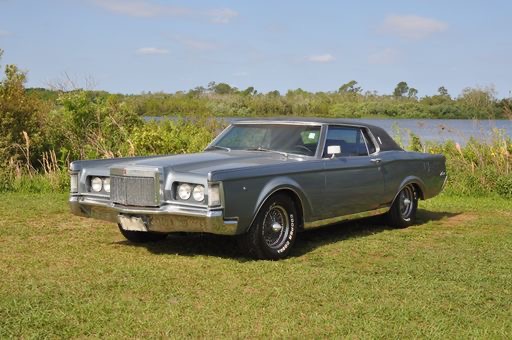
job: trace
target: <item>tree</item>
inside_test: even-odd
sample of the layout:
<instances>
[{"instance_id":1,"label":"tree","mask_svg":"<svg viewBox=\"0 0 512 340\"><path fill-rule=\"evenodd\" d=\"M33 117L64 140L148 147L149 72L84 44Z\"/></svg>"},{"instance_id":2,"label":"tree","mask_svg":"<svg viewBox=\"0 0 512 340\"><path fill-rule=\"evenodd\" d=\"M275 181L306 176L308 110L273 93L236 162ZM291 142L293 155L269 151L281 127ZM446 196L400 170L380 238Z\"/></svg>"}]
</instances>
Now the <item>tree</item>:
<instances>
[{"instance_id":1,"label":"tree","mask_svg":"<svg viewBox=\"0 0 512 340\"><path fill-rule=\"evenodd\" d=\"M398 83L394 90L393 95L395 97L402 97L406 94L407 94L409 90L409 86L408 85L405 81L402 81Z\"/></svg>"},{"instance_id":2,"label":"tree","mask_svg":"<svg viewBox=\"0 0 512 340\"><path fill-rule=\"evenodd\" d=\"M440 96L445 96L450 97L450 96L447 89L443 86L441 86L438 88L438 92Z\"/></svg>"},{"instance_id":3,"label":"tree","mask_svg":"<svg viewBox=\"0 0 512 340\"><path fill-rule=\"evenodd\" d=\"M362 92L362 88L356 85L358 84L357 81L353 80L350 81L342 85L338 90L338 92L342 94L353 93L358 93Z\"/></svg>"},{"instance_id":4,"label":"tree","mask_svg":"<svg viewBox=\"0 0 512 340\"><path fill-rule=\"evenodd\" d=\"M208 90L213 93L221 95L230 94L237 92L237 88L235 87L231 87L229 84L225 83L217 83L213 81L209 83L208 84Z\"/></svg>"},{"instance_id":5,"label":"tree","mask_svg":"<svg viewBox=\"0 0 512 340\"><path fill-rule=\"evenodd\" d=\"M408 98L415 99L417 99L418 90L414 88L410 87L412 88L409 88L408 93Z\"/></svg>"},{"instance_id":6,"label":"tree","mask_svg":"<svg viewBox=\"0 0 512 340\"><path fill-rule=\"evenodd\" d=\"M193 89L188 91L188 95L193 96L199 96L203 95L206 91L206 89L202 86L198 86Z\"/></svg>"},{"instance_id":7,"label":"tree","mask_svg":"<svg viewBox=\"0 0 512 340\"><path fill-rule=\"evenodd\" d=\"M469 114L469 111L474 118L494 118L496 115L496 91L494 87L490 86L491 87L477 88L467 88L463 89L462 93L458 100L462 105Z\"/></svg>"},{"instance_id":8,"label":"tree","mask_svg":"<svg viewBox=\"0 0 512 340\"><path fill-rule=\"evenodd\" d=\"M255 95L257 94L257 90L252 86L249 87L241 92L242 95L245 96L250 96Z\"/></svg>"},{"instance_id":9,"label":"tree","mask_svg":"<svg viewBox=\"0 0 512 340\"><path fill-rule=\"evenodd\" d=\"M31 152L32 145L37 144L39 138L40 124L39 117L40 101L34 97L27 96L24 85L26 81L26 74L18 69L17 65L5 65L5 77L0 82L0 162L1 166L5 166L9 162L17 162L23 160L26 166L30 167L31 161L35 161ZM0 58L4 52L0 50Z\"/></svg>"}]
</instances>

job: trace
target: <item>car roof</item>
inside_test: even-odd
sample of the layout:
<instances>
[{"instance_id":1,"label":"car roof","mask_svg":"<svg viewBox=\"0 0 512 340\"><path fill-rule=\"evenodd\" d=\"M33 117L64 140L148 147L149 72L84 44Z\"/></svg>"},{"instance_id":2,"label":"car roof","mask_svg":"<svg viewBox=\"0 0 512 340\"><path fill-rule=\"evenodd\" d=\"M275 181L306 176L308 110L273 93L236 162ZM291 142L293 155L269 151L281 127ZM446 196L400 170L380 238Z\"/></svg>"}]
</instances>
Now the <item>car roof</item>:
<instances>
[{"instance_id":1,"label":"car roof","mask_svg":"<svg viewBox=\"0 0 512 340\"><path fill-rule=\"evenodd\" d=\"M403 150L389 135L384 129L378 126L359 121L338 119L334 118L301 118L295 117L293 118L281 118L259 119L235 119L230 122L233 124L283 124L290 123L288 124L325 125L341 125L363 127L369 129L379 145L381 151Z\"/></svg>"},{"instance_id":2,"label":"car roof","mask_svg":"<svg viewBox=\"0 0 512 340\"><path fill-rule=\"evenodd\" d=\"M350 120L339 119L333 118L325 118L317 117L313 118L305 117L295 117L291 118L285 117L278 117L276 118L272 118L250 119L244 118L236 119L236 118L231 121L234 123L300 123L323 124L341 124L364 125L368 125L367 123L361 123Z\"/></svg>"}]
</instances>

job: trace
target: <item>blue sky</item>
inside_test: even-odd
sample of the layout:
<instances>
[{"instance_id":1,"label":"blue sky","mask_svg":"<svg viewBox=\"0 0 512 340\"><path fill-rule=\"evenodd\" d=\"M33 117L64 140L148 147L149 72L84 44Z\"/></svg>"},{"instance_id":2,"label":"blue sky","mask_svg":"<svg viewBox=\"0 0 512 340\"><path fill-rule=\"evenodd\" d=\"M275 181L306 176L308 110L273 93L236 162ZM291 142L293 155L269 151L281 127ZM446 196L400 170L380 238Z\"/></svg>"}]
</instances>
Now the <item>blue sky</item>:
<instances>
[{"instance_id":1,"label":"blue sky","mask_svg":"<svg viewBox=\"0 0 512 340\"><path fill-rule=\"evenodd\" d=\"M43 87L63 83L66 75L78 86L91 86L112 92L137 93L144 91L158 91L173 92L207 85L209 81L225 82L242 89L252 85L261 92L302 88L309 91L332 91L354 78L365 89L388 95L400 80L419 90L419 96L433 95L442 84L454 96L459 95L463 88L494 86L499 97L509 97L512 87L512 1L407 0L367 1L293 1L289 0L225 1L99 0L0 0L0 48L5 51L1 63L14 63L28 72L28 87Z\"/></svg>"}]
</instances>

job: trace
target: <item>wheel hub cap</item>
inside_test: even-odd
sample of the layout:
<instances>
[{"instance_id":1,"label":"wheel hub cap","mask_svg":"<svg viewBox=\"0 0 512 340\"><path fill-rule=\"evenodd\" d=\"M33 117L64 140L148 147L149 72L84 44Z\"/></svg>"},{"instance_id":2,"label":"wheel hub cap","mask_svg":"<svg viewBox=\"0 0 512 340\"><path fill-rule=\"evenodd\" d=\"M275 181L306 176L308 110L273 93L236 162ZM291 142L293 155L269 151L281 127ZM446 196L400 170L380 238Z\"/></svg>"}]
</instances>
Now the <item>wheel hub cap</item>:
<instances>
[{"instance_id":1,"label":"wheel hub cap","mask_svg":"<svg viewBox=\"0 0 512 340\"><path fill-rule=\"evenodd\" d=\"M286 209L279 205L273 205L266 214L263 221L263 236L267 245L271 248L278 249L283 246L286 241L289 234L290 224Z\"/></svg>"},{"instance_id":2,"label":"wheel hub cap","mask_svg":"<svg viewBox=\"0 0 512 340\"><path fill-rule=\"evenodd\" d=\"M275 221L272 225L272 229L274 232L278 232L281 231L282 227L282 225L276 222Z\"/></svg>"},{"instance_id":3,"label":"wheel hub cap","mask_svg":"<svg viewBox=\"0 0 512 340\"><path fill-rule=\"evenodd\" d=\"M414 206L413 202L416 198L414 189L409 186L403 189L400 194L400 213L402 217L402 218L406 219L410 218L412 211L413 213Z\"/></svg>"}]
</instances>

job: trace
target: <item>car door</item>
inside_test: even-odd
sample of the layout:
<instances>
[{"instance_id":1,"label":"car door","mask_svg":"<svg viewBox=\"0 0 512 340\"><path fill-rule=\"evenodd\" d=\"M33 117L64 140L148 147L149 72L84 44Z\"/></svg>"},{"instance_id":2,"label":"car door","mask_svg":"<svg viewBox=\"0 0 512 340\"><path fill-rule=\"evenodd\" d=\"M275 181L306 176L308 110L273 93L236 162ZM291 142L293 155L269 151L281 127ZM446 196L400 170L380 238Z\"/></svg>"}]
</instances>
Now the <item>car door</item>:
<instances>
[{"instance_id":1,"label":"car door","mask_svg":"<svg viewBox=\"0 0 512 340\"><path fill-rule=\"evenodd\" d=\"M323 162L326 183L324 200L323 214L326 219L376 209L380 206L384 190L384 178L379 159L374 156L376 149L369 137L365 128L348 126L329 126L327 131L323 157ZM340 146L341 153L333 155L327 155L327 147L333 145Z\"/></svg>"}]
</instances>

